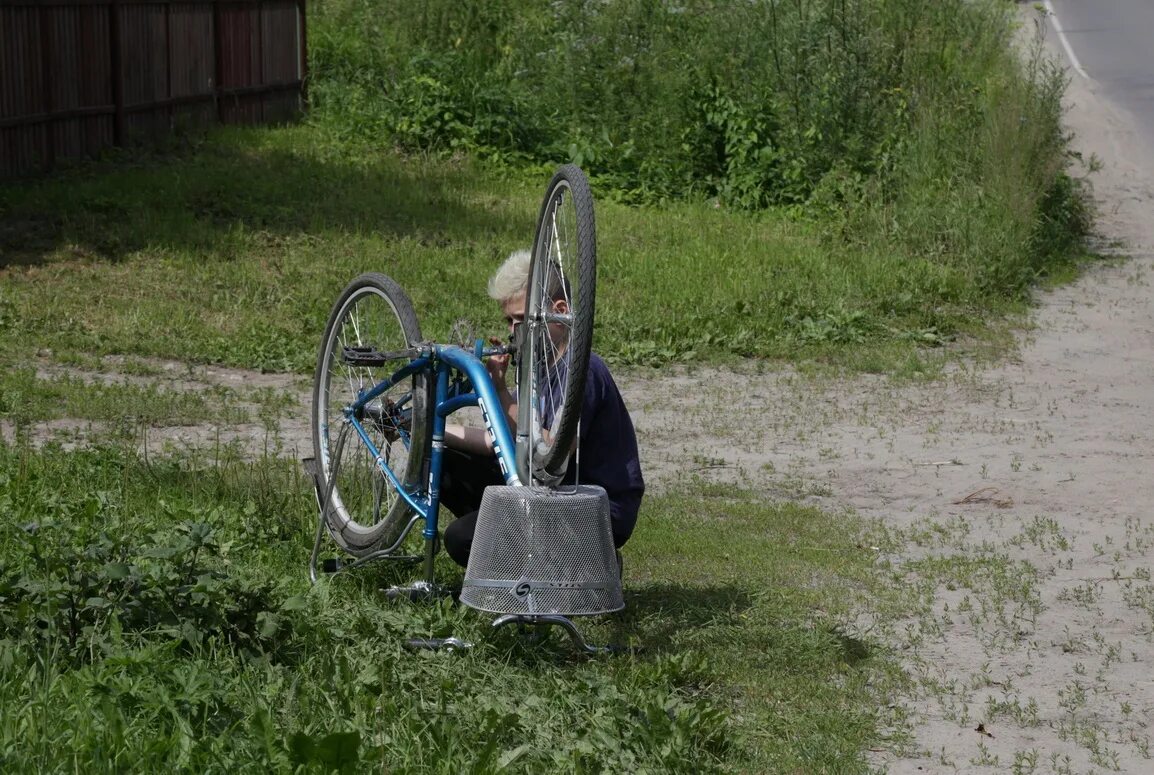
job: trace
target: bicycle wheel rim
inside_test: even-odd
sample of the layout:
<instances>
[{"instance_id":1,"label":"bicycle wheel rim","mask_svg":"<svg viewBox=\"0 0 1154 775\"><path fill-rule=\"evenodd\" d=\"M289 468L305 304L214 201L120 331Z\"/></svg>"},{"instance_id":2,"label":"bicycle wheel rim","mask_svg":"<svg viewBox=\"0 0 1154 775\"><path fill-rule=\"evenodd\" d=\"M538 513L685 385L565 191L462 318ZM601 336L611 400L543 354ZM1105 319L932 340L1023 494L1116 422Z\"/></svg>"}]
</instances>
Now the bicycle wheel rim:
<instances>
[{"instance_id":1,"label":"bicycle wheel rim","mask_svg":"<svg viewBox=\"0 0 1154 775\"><path fill-rule=\"evenodd\" d=\"M328 497L324 518L336 543L355 556L367 553L397 539L411 511L390 479L380 470L376 457L347 421L345 410L361 394L405 364L403 359L372 365L350 362L345 347L371 348L379 352L401 352L420 341L419 327L408 298L396 283L384 276L372 274L359 277L345 289L335 306L324 335L315 377L313 411L314 452ZM424 374L418 374L390 388L384 395L370 403L359 418L364 432L403 486L411 491L419 487L429 439L427 413L430 386Z\"/></svg>"},{"instance_id":2,"label":"bicycle wheel rim","mask_svg":"<svg viewBox=\"0 0 1154 775\"><path fill-rule=\"evenodd\" d=\"M523 480L553 487L564 477L577 437L592 338L595 302L596 238L592 196L584 173L574 165L565 165L551 180L538 218L526 300L524 357L519 361L518 394L530 400L519 402L519 463Z\"/></svg>"}]
</instances>

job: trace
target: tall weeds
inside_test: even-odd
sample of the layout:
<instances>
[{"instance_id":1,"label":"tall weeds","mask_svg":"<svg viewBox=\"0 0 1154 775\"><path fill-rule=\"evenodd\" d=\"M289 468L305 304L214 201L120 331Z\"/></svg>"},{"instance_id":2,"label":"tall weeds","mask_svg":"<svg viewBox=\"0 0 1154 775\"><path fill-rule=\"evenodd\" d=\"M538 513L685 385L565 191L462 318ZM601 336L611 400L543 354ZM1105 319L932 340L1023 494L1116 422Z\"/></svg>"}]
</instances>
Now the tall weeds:
<instances>
[{"instance_id":1,"label":"tall weeds","mask_svg":"<svg viewBox=\"0 0 1154 775\"><path fill-rule=\"evenodd\" d=\"M1003 2L896 0L613 0L422 0L401 4L370 0L326 0L317 7L312 43L314 118L349 137L431 152L464 152L513 164L576 161L627 202L714 197L723 206L747 209L785 206L834 226L837 233L968 269L985 290L1014 296L1085 228L1086 216L1078 191L1064 175L1066 140L1059 129L1062 74L1035 56L1025 63L1011 47L1012 7Z\"/></svg>"}]
</instances>

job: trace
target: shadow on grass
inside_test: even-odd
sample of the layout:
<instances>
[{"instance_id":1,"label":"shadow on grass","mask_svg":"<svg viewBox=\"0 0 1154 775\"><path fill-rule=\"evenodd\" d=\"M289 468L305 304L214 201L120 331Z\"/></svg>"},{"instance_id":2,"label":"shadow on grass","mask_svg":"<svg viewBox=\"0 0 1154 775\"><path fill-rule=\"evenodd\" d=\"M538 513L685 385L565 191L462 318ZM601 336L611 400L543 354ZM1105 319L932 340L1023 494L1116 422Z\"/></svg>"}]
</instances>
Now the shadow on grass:
<instances>
[{"instance_id":1,"label":"shadow on grass","mask_svg":"<svg viewBox=\"0 0 1154 775\"><path fill-rule=\"evenodd\" d=\"M631 589L627 586L625 593L626 609L613 623L616 638L637 638L646 652L660 653L671 649L682 650L676 643L688 631L739 626L742 614L755 606L755 598L748 590L732 585L708 586L689 586L665 583L659 583Z\"/></svg>"},{"instance_id":2,"label":"shadow on grass","mask_svg":"<svg viewBox=\"0 0 1154 775\"><path fill-rule=\"evenodd\" d=\"M842 660L851 667L855 667L860 663L869 659L874 654L866 642L858 638L847 635L836 628L830 628L826 631L836 644L841 653Z\"/></svg>"},{"instance_id":3,"label":"shadow on grass","mask_svg":"<svg viewBox=\"0 0 1154 775\"><path fill-rule=\"evenodd\" d=\"M492 233L522 233L530 227L532 214L502 213L500 198L489 198L485 207L470 203L477 184L467 164L433 163L371 151L355 152L332 144L308 128L223 130L189 152L167 155L143 151L121 153L106 161L80 165L41 179L0 183L0 267L40 264L64 248L75 258L116 261L142 248L203 251L226 250L239 233L261 232L264 239L334 232L414 238L423 244L437 246Z\"/></svg>"},{"instance_id":4,"label":"shadow on grass","mask_svg":"<svg viewBox=\"0 0 1154 775\"><path fill-rule=\"evenodd\" d=\"M832 626L811 632L800 620L793 624L791 615L777 623L768 618L764 608L758 613L759 598L756 592L729 584L714 586L687 586L667 583L650 585L634 590L626 589L626 610L609 623L614 643L636 642L646 654L686 651L687 644L718 643L722 641L784 655L792 653L794 643L805 643L816 652L828 654L835 661L853 666L870 658L873 650L867 643ZM800 639L795 636L798 631L809 633Z\"/></svg>"}]
</instances>

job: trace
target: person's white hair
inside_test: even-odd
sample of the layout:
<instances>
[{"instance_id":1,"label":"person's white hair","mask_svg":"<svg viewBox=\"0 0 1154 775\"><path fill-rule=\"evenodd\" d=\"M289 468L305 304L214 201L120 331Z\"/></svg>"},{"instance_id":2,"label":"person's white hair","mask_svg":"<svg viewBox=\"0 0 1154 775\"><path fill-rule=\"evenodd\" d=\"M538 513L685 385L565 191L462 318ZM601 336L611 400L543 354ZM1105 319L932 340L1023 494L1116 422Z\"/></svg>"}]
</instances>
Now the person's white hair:
<instances>
[{"instance_id":1,"label":"person's white hair","mask_svg":"<svg viewBox=\"0 0 1154 775\"><path fill-rule=\"evenodd\" d=\"M488 293L491 298L502 304L516 296L527 291L532 253L528 250L517 250L510 254L496 271L490 279L488 285Z\"/></svg>"}]
</instances>

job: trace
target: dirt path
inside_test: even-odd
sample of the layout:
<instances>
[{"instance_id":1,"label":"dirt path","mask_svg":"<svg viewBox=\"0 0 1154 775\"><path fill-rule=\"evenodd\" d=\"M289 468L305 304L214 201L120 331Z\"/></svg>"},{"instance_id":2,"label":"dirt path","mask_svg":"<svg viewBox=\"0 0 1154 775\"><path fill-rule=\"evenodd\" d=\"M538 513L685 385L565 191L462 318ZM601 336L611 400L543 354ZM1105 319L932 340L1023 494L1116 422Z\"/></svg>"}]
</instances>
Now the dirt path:
<instances>
[{"instance_id":1,"label":"dirt path","mask_svg":"<svg viewBox=\"0 0 1154 775\"><path fill-rule=\"evenodd\" d=\"M915 740L875 753L875 764L888 772L1154 772L1149 742L1154 726L1154 508L1154 218L1154 165L1137 157L1128 119L1099 99L1088 82L1076 78L1068 91L1069 123L1085 156L1098 155L1103 169L1093 176L1104 249L1129 258L1096 266L1074 285L1044 294L1015 361L990 369L960 367L939 384L898 388L872 377L826 384L788 374L686 374L663 386L670 396L697 396L694 407L661 408L649 384L626 383L630 399L638 408L652 478L683 476L687 466L702 477L746 484L784 497L809 499L829 510L847 506L886 525L897 548L879 560L893 565L896 580L924 596L925 613L910 620L875 622L873 634L897 646L915 680L914 693L895 715L907 714Z\"/></svg>"}]
</instances>

